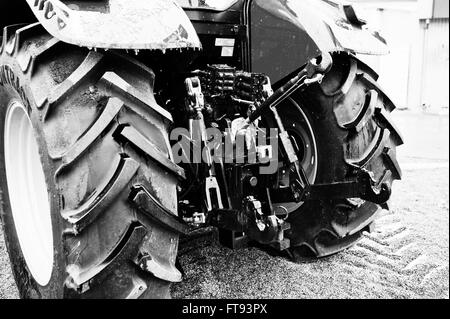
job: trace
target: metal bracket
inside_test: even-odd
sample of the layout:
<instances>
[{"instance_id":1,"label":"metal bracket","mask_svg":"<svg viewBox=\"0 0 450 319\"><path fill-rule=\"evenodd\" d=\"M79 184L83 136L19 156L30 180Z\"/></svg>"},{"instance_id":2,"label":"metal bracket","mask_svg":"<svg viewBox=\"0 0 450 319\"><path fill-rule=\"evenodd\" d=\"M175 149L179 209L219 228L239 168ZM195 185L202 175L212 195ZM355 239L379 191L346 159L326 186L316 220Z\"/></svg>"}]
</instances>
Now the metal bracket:
<instances>
[{"instance_id":1,"label":"metal bracket","mask_svg":"<svg viewBox=\"0 0 450 319\"><path fill-rule=\"evenodd\" d=\"M255 208L257 213L259 209L258 206L254 207L250 204L250 211L228 210L214 210L212 216L211 224L219 228L219 241L230 248L234 249L242 246L247 240L252 240L262 244L268 245L280 251L282 251L290 247L290 241L285 236L285 231L290 230L290 224L280 219L274 215L260 215L255 218ZM264 229L258 226L258 223L264 223Z\"/></svg>"},{"instance_id":2,"label":"metal bracket","mask_svg":"<svg viewBox=\"0 0 450 319\"><path fill-rule=\"evenodd\" d=\"M327 184L321 184L311 185L305 193L304 200L338 199L345 198L360 198L376 204L385 204L389 199L391 195L391 187L386 183L382 183L378 188L376 183L368 171L364 170L360 170L354 180L343 182Z\"/></svg>"},{"instance_id":3,"label":"metal bracket","mask_svg":"<svg viewBox=\"0 0 450 319\"><path fill-rule=\"evenodd\" d=\"M187 102L189 105L196 113L196 119L199 123L198 132L192 132L193 126L191 126L191 136L194 140L198 137L203 148L206 149L208 173L210 175L205 178L205 189L207 210L211 211L214 209L222 209L223 207L221 191L215 175L214 163L211 157L211 152L207 145L207 140L206 127L203 114L205 107L204 95L202 91L200 79L197 77L192 77L185 80L186 89L188 94L188 98Z\"/></svg>"},{"instance_id":4,"label":"metal bracket","mask_svg":"<svg viewBox=\"0 0 450 319\"><path fill-rule=\"evenodd\" d=\"M295 92L300 89L313 84L321 82L325 74L331 69L333 61L331 55L328 53L323 53L320 59L312 59L297 75L281 87L278 89L253 112L252 112L247 120L248 124L256 120L269 110L275 108Z\"/></svg>"}]
</instances>

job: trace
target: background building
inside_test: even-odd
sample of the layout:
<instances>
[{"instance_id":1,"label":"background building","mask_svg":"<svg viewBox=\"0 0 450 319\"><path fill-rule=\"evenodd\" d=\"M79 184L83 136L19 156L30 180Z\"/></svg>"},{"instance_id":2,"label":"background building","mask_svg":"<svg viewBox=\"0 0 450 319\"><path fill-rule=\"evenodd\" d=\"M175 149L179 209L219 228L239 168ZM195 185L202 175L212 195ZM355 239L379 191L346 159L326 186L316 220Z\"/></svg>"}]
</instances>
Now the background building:
<instances>
[{"instance_id":1,"label":"background building","mask_svg":"<svg viewBox=\"0 0 450 319\"><path fill-rule=\"evenodd\" d=\"M380 81L400 108L408 108L415 111L425 110L432 113L448 113L449 105L449 0L353 0L354 5L370 23L371 27L379 30L387 40L392 53L388 56L363 58L380 73Z\"/></svg>"}]
</instances>

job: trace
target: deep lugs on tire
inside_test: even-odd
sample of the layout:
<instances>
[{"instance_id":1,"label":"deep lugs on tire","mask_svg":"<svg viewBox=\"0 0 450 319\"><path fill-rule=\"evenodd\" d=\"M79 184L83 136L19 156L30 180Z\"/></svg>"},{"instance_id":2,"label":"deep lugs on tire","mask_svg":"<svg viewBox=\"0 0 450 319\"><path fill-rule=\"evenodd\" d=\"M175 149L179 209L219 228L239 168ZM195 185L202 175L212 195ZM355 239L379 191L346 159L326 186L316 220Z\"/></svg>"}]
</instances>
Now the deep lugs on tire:
<instances>
[{"instance_id":1,"label":"deep lugs on tire","mask_svg":"<svg viewBox=\"0 0 450 319\"><path fill-rule=\"evenodd\" d=\"M54 243L54 262L52 276L48 285L41 286L33 278L22 255L14 225L7 189L4 163L3 136L0 139L0 182L2 197L2 220L14 274L22 297L31 298L167 298L170 294L170 283L180 281L181 275L175 266L178 243L178 232L152 217L152 210L158 209L177 215L177 200L176 187L179 178L183 177L183 171L171 161L172 156L168 140L168 126L171 120L170 114L158 106L153 96L154 72L130 57L112 52L96 52L62 43L45 32L40 24L7 27L4 31L0 59L0 131L3 135L5 113L12 100L19 100L26 106L36 134L49 193ZM153 203L151 207L142 206L146 201L135 202L136 188Z\"/></svg>"},{"instance_id":2,"label":"deep lugs on tire","mask_svg":"<svg viewBox=\"0 0 450 319\"><path fill-rule=\"evenodd\" d=\"M396 158L396 147L403 144L402 138L389 117L389 113L396 108L376 82L378 77L375 72L354 57L346 54L335 54L333 69L327 74L321 84L312 86L292 98L299 103L311 122L317 143L318 155L318 170L315 182L325 184L344 181L353 177L356 170L363 169L369 171L379 188L384 184L390 188L394 180L401 179L401 171ZM387 208L387 204L380 206L363 200L342 198L341 200L308 201L288 218L292 226L289 235L292 247L291 251L294 256L299 256L305 251L305 247L317 257L329 256L349 247L361 238L363 231L369 231L380 209Z\"/></svg>"}]
</instances>

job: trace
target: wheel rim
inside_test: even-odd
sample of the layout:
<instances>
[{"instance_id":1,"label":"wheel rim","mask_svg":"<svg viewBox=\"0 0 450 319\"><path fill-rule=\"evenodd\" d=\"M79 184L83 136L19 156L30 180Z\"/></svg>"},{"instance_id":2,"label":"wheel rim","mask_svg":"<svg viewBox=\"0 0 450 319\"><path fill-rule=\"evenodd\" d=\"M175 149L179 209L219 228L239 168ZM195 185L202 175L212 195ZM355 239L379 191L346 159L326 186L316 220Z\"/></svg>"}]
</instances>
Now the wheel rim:
<instances>
[{"instance_id":1,"label":"wheel rim","mask_svg":"<svg viewBox=\"0 0 450 319\"><path fill-rule=\"evenodd\" d=\"M288 133L290 134L293 145L300 162L310 183L313 184L316 178L317 172L317 153L315 143L313 137L307 133L303 127L295 127L295 123L293 129L287 129Z\"/></svg>"},{"instance_id":2,"label":"wheel rim","mask_svg":"<svg viewBox=\"0 0 450 319\"><path fill-rule=\"evenodd\" d=\"M290 135L300 163L301 164L310 183L313 184L316 180L318 168L318 156L317 145L311 124L305 113L295 100L291 98L288 101L293 104L300 113L302 122L301 120L286 128L286 129Z\"/></svg>"},{"instance_id":3,"label":"wheel rim","mask_svg":"<svg viewBox=\"0 0 450 319\"><path fill-rule=\"evenodd\" d=\"M289 134L300 163L304 170L310 184L314 184L316 180L318 171L318 153L316 141L310 121L301 107L294 99L290 98L287 101L293 105L299 113L299 120L285 127L286 130ZM276 207L280 208L280 214L285 213L289 214L298 210L305 202L298 203L294 202L288 203L279 203Z\"/></svg>"},{"instance_id":4,"label":"wheel rim","mask_svg":"<svg viewBox=\"0 0 450 319\"><path fill-rule=\"evenodd\" d=\"M49 198L44 172L40 158L38 144L35 137L32 123L24 106L16 101L11 104L7 110L5 126L5 164L9 198L16 231L21 249L30 272L38 284L44 286L49 283L53 268L53 238Z\"/></svg>"}]
</instances>

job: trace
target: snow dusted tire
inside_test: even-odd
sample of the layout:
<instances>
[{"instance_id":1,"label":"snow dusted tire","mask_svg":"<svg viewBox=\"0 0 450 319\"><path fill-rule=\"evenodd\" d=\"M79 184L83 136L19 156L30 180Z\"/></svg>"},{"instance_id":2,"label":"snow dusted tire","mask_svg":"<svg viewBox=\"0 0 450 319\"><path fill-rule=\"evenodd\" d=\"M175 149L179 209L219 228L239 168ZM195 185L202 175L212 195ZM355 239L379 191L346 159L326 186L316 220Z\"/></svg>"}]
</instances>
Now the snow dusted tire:
<instances>
[{"instance_id":1,"label":"snow dusted tire","mask_svg":"<svg viewBox=\"0 0 450 319\"><path fill-rule=\"evenodd\" d=\"M13 271L22 298L170 298L170 283L181 281L181 275L175 266L179 234L183 231L176 222L177 208L177 182L185 176L183 170L173 163L168 137L168 126L171 120L170 114L156 104L153 94L154 72L128 56L110 52L96 52L62 43L45 32L40 24L8 26L4 30L0 51L0 172L2 222ZM47 279L36 280L24 255L14 218L7 178L8 165L5 165L5 118L11 105L17 102L22 105L34 131L46 184L50 211L53 246L51 253L53 260ZM18 135L22 134L19 125L16 129Z\"/></svg>"},{"instance_id":2,"label":"snow dusted tire","mask_svg":"<svg viewBox=\"0 0 450 319\"><path fill-rule=\"evenodd\" d=\"M378 77L376 73L355 57L344 54L338 54L333 57L334 63L332 70L327 74L321 84L312 86L305 91L297 94L293 98L307 115L317 142L317 172L315 184L327 184L335 182L342 182L352 177L357 169L364 169L370 172L378 187L384 186L391 189L393 181L401 178L401 170L396 159L396 147L403 144L402 138L389 117L395 106L376 82ZM381 208L387 208L387 204L382 207L373 203L357 199L342 198L338 200L308 201L296 211L290 214L291 229L288 235L291 241L291 253L297 257L312 252L314 256L323 257L335 254L353 245L361 238L364 231L369 231L373 222ZM295 115L287 113L285 121L291 122Z\"/></svg>"}]
</instances>

